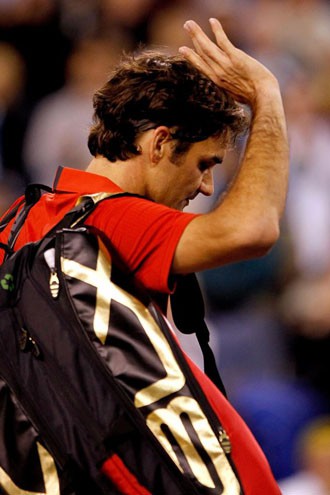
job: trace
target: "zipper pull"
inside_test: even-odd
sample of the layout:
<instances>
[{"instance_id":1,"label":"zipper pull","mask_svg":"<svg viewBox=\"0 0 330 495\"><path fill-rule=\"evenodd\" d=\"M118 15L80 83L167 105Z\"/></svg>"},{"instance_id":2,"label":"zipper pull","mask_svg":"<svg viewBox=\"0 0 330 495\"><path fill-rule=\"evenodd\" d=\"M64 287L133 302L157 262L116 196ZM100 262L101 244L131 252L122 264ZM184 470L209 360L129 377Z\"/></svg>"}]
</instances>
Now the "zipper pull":
<instances>
[{"instance_id":1,"label":"zipper pull","mask_svg":"<svg viewBox=\"0 0 330 495\"><path fill-rule=\"evenodd\" d=\"M30 335L29 340L30 350L32 354L35 358L39 358L41 357L41 353L40 349L38 345L32 337Z\"/></svg>"},{"instance_id":2,"label":"zipper pull","mask_svg":"<svg viewBox=\"0 0 330 495\"><path fill-rule=\"evenodd\" d=\"M51 248L44 252L44 257L47 264L50 270L50 274L49 285L51 294L54 300L58 297L60 286L59 280L56 269L55 264L55 248Z\"/></svg>"},{"instance_id":3,"label":"zipper pull","mask_svg":"<svg viewBox=\"0 0 330 495\"><path fill-rule=\"evenodd\" d=\"M22 326L21 329L21 334L19 337L19 347L21 351L26 351L28 346L28 332Z\"/></svg>"},{"instance_id":4,"label":"zipper pull","mask_svg":"<svg viewBox=\"0 0 330 495\"><path fill-rule=\"evenodd\" d=\"M58 296L59 292L59 279L56 270L52 271L51 272L49 281L50 291L52 296L55 300Z\"/></svg>"},{"instance_id":5,"label":"zipper pull","mask_svg":"<svg viewBox=\"0 0 330 495\"><path fill-rule=\"evenodd\" d=\"M41 357L41 353L38 345L28 332L24 327L21 327L21 334L19 338L19 347L22 352L31 352L34 357L37 358Z\"/></svg>"},{"instance_id":6,"label":"zipper pull","mask_svg":"<svg viewBox=\"0 0 330 495\"><path fill-rule=\"evenodd\" d=\"M219 438L220 444L225 454L230 454L232 449L230 439L226 432L223 428L221 428L219 434Z\"/></svg>"}]
</instances>

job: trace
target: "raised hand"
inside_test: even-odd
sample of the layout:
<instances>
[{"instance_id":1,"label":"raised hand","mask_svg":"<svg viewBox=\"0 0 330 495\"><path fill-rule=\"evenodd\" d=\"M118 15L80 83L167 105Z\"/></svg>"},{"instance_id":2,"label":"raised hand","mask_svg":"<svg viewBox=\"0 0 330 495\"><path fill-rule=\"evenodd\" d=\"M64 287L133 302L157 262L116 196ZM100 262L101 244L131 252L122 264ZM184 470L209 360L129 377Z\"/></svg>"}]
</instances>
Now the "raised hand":
<instances>
[{"instance_id":1,"label":"raised hand","mask_svg":"<svg viewBox=\"0 0 330 495\"><path fill-rule=\"evenodd\" d=\"M210 25L215 37L216 42L211 41L210 39L196 22L190 20L185 23L184 27L191 38L194 48L180 47L179 52L187 58L190 62L211 79L219 86L230 92L238 101L250 104L254 106L259 95L273 87L278 88L277 80L271 72L259 62L244 52L233 45L226 35L219 21L215 19L210 19Z\"/></svg>"}]
</instances>

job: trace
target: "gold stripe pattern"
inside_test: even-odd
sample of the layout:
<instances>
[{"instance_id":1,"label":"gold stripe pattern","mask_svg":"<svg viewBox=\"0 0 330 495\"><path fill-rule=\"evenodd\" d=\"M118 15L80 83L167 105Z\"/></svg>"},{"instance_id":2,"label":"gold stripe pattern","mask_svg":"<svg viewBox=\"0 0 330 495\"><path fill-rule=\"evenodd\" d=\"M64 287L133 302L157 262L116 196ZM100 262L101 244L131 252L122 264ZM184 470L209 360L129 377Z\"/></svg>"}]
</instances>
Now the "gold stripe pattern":
<instances>
[{"instance_id":1,"label":"gold stripe pattern","mask_svg":"<svg viewBox=\"0 0 330 495\"><path fill-rule=\"evenodd\" d=\"M105 342L106 334L100 334L100 328L109 329L110 305L112 300L118 302L131 310L138 320L149 339L166 372L166 376L137 391L134 399L135 407L140 408L149 406L182 390L186 382L185 378L168 342L165 336L146 306L142 304L139 300L112 282L110 278L111 272L111 259L104 245L99 240L99 249L96 270L91 269L72 260L65 258L61 259L62 270L65 274L91 285L97 288L97 294L95 312L98 316L94 320L94 330L101 342ZM153 410L146 418L147 425L180 470L183 471L180 461L181 454L176 452L162 429L165 424L176 440L193 474L201 484L215 490L216 485L206 464L199 453L183 421L183 414L187 415L200 444L206 451L222 484L219 494L224 495L237 495L241 493L239 483L221 446L219 439L213 430L198 402L192 397L185 396L182 391L181 395L174 396L165 406Z\"/></svg>"},{"instance_id":2,"label":"gold stripe pattern","mask_svg":"<svg viewBox=\"0 0 330 495\"><path fill-rule=\"evenodd\" d=\"M60 495L60 489L58 476L55 464L53 459L44 447L38 443L37 445L43 477L46 492L34 492L28 491L18 487L11 479L4 469L0 467L0 487L4 489L7 495Z\"/></svg>"}]
</instances>

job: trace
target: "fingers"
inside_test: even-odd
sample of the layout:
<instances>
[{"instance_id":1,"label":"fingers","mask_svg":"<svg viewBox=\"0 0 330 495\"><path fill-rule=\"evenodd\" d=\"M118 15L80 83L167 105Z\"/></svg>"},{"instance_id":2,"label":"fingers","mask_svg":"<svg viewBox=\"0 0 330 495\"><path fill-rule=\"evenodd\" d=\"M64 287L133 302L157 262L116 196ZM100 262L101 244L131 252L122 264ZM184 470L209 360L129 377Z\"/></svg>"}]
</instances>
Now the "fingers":
<instances>
[{"instance_id":1,"label":"fingers","mask_svg":"<svg viewBox=\"0 0 330 495\"><path fill-rule=\"evenodd\" d=\"M212 41L195 21L189 20L184 25L185 30L187 31L192 41L194 49L182 47L178 50L198 69L210 78L217 84L219 83L219 72L227 57L226 51L231 44L224 32L220 23L215 18L209 21L217 41L217 44Z\"/></svg>"},{"instance_id":2,"label":"fingers","mask_svg":"<svg viewBox=\"0 0 330 495\"><path fill-rule=\"evenodd\" d=\"M187 47L180 47L179 50L180 53L185 56L186 59L191 63L200 71L210 78L214 80L214 72L211 67L210 64L205 62L201 56L192 49Z\"/></svg>"},{"instance_id":3,"label":"fingers","mask_svg":"<svg viewBox=\"0 0 330 495\"><path fill-rule=\"evenodd\" d=\"M212 41L195 21L189 20L184 25L185 30L187 31L192 41L194 50L183 47L179 50L184 56L200 70L218 84L218 79L223 67L227 63L227 59L230 55L230 49L235 49L227 37L219 21L215 19L210 19L210 25L216 39L216 43Z\"/></svg>"},{"instance_id":4,"label":"fingers","mask_svg":"<svg viewBox=\"0 0 330 495\"><path fill-rule=\"evenodd\" d=\"M268 69L255 59L234 46L227 37L219 21L215 19L210 19L210 25L215 38L215 43L211 40L197 23L191 20L187 21L183 26L188 33L193 43L193 48L181 47L179 52L199 70L210 78L214 83L230 92L238 101L247 102L254 106L257 96L257 92L266 86L274 87L274 83L277 89L278 84L274 77Z\"/></svg>"},{"instance_id":5,"label":"fingers","mask_svg":"<svg viewBox=\"0 0 330 495\"><path fill-rule=\"evenodd\" d=\"M232 44L225 33L221 24L217 19L213 18L212 17L209 21L217 43L219 47L225 50L233 46Z\"/></svg>"},{"instance_id":6,"label":"fingers","mask_svg":"<svg viewBox=\"0 0 330 495\"><path fill-rule=\"evenodd\" d=\"M212 47L216 48L216 46L208 37L200 27L195 21L189 20L184 24L184 28L188 33L192 41L195 51L201 56L209 56L209 52L211 51Z\"/></svg>"},{"instance_id":7,"label":"fingers","mask_svg":"<svg viewBox=\"0 0 330 495\"><path fill-rule=\"evenodd\" d=\"M209 20L209 21L216 40L217 45L209 39L209 38L201 28L196 22L191 20L187 21L184 25L185 30L187 31L192 40L195 50L199 53L207 53L214 51L215 48L219 48L225 51L232 46L223 29L219 21L213 18Z\"/></svg>"}]
</instances>

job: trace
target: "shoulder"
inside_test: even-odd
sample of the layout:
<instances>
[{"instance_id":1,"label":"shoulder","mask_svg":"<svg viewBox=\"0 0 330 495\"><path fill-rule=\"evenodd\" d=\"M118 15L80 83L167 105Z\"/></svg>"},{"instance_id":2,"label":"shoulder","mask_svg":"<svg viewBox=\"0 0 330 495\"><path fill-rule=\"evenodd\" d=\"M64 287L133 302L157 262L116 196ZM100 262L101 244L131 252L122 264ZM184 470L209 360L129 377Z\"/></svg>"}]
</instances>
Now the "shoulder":
<instances>
[{"instance_id":1,"label":"shoulder","mask_svg":"<svg viewBox=\"0 0 330 495\"><path fill-rule=\"evenodd\" d=\"M101 201L91 216L92 221L96 222L105 227L110 223L115 223L119 221L123 222L123 228L128 228L131 223L135 222L141 226L146 225L150 226L155 222L159 224L167 223L169 228L182 224L187 225L197 215L190 213L184 213L154 202L144 197L129 195L114 195L113 197Z\"/></svg>"},{"instance_id":2,"label":"shoulder","mask_svg":"<svg viewBox=\"0 0 330 495\"><path fill-rule=\"evenodd\" d=\"M136 276L139 281L149 290L167 293L171 291L169 279L173 257L180 238L187 225L196 216L193 214L180 212L143 198L123 196L101 202L85 223L91 226L103 234L110 243L112 251L127 269Z\"/></svg>"}]
</instances>

